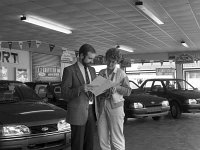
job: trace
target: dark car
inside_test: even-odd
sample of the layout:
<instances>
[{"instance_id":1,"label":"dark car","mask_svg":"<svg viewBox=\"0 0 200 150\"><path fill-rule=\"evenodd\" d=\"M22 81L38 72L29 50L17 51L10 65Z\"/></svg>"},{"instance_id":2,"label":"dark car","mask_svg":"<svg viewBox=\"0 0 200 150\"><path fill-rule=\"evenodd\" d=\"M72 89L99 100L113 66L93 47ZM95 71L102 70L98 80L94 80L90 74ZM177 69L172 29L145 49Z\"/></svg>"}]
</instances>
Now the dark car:
<instances>
[{"instance_id":1,"label":"dark car","mask_svg":"<svg viewBox=\"0 0 200 150\"><path fill-rule=\"evenodd\" d=\"M69 124L65 121L66 115L66 111L54 105L45 102L30 88L26 85L20 82L14 81L2 81L1 79L0 84L0 149L3 150L40 150L64 150L69 145L71 136L71 129Z\"/></svg>"},{"instance_id":2,"label":"dark car","mask_svg":"<svg viewBox=\"0 0 200 150\"><path fill-rule=\"evenodd\" d=\"M134 89L138 89L139 87L137 84L132 81L130 81L130 85L132 89L132 92L130 96L126 96L124 97L125 101L124 105L125 119L125 123L127 120L127 118L138 118L151 117L155 120L159 120L162 116L168 115L170 109L168 100L165 98L150 95L150 94L138 92L135 92Z\"/></svg>"},{"instance_id":3,"label":"dark car","mask_svg":"<svg viewBox=\"0 0 200 150\"><path fill-rule=\"evenodd\" d=\"M145 80L137 92L140 91L151 94L152 95L156 95L160 97L167 98L169 101L170 106L171 114L173 118L180 118L181 114L184 113L189 113L200 112L200 91L194 87L186 81L181 79L147 79L149 80Z\"/></svg>"},{"instance_id":4,"label":"dark car","mask_svg":"<svg viewBox=\"0 0 200 150\"><path fill-rule=\"evenodd\" d=\"M62 98L61 91L61 82L25 82L25 84L32 88L41 98L48 98L48 102L53 104L66 110L67 110L67 102Z\"/></svg>"}]
</instances>

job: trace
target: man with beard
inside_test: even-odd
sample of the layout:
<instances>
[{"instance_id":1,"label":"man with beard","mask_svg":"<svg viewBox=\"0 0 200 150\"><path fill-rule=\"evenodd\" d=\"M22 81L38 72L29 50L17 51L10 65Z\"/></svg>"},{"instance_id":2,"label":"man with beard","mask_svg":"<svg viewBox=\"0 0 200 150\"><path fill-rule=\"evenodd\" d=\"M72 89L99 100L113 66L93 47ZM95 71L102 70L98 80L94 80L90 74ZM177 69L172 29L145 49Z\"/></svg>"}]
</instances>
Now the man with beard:
<instances>
[{"instance_id":1,"label":"man with beard","mask_svg":"<svg viewBox=\"0 0 200 150\"><path fill-rule=\"evenodd\" d=\"M71 126L71 150L93 150L93 136L95 125L95 118L96 120L94 103L95 97L90 91L92 87L88 84L96 77L96 73L94 68L88 64L92 63L96 55L95 49L90 45L89 44L85 44L80 47L79 52L79 56L78 61L74 64L65 68L63 72L61 88L62 88L62 94L64 98L64 100L68 102L67 105L67 113L66 120Z\"/></svg>"}]
</instances>

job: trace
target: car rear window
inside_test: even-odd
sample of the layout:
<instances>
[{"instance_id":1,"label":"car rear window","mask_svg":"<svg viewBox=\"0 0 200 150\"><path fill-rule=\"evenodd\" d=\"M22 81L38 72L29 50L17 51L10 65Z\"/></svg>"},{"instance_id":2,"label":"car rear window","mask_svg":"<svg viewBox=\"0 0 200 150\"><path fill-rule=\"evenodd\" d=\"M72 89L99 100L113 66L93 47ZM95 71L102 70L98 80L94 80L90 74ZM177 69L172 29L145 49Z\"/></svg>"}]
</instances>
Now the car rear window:
<instances>
[{"instance_id":1,"label":"car rear window","mask_svg":"<svg viewBox=\"0 0 200 150\"><path fill-rule=\"evenodd\" d=\"M16 92L15 87L14 85L2 84L0 86L0 100L1 104L3 101L3 103L8 102L19 101L20 99L19 94Z\"/></svg>"}]
</instances>

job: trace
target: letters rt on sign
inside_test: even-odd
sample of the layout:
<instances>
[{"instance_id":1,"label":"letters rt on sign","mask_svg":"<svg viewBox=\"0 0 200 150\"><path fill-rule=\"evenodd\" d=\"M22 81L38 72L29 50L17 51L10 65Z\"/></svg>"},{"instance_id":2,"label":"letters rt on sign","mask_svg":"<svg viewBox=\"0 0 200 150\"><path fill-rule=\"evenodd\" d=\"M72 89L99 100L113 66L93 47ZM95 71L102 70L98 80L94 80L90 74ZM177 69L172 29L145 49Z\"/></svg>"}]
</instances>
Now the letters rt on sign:
<instances>
[{"instance_id":1,"label":"letters rt on sign","mask_svg":"<svg viewBox=\"0 0 200 150\"><path fill-rule=\"evenodd\" d=\"M18 64L19 62L19 58L18 53L11 52L5 51L0 51L0 62L7 63L13 63Z\"/></svg>"}]
</instances>

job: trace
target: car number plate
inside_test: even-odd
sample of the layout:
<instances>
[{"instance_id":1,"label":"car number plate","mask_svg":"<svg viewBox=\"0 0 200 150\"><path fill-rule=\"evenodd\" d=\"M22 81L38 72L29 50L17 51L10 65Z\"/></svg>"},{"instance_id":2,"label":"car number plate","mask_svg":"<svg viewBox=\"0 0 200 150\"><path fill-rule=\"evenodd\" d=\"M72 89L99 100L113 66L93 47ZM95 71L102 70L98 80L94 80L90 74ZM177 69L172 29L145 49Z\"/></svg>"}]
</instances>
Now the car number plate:
<instances>
[{"instance_id":1,"label":"car number plate","mask_svg":"<svg viewBox=\"0 0 200 150\"><path fill-rule=\"evenodd\" d=\"M152 108L148 108L147 111L148 112L156 112L161 111L161 108L159 107L150 107Z\"/></svg>"}]
</instances>

